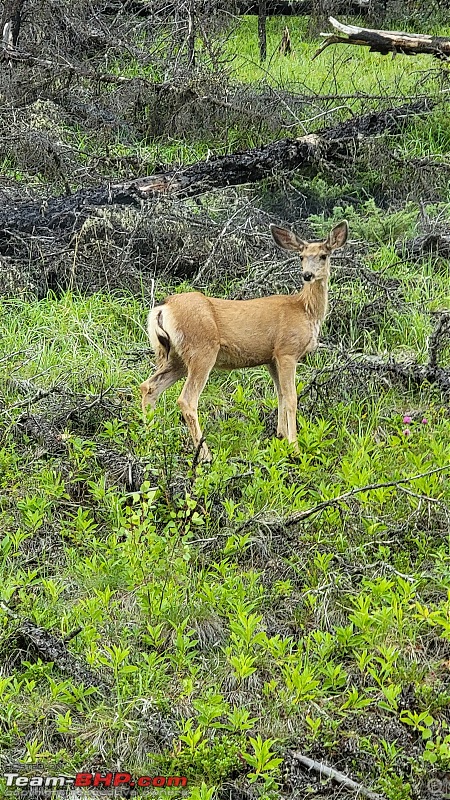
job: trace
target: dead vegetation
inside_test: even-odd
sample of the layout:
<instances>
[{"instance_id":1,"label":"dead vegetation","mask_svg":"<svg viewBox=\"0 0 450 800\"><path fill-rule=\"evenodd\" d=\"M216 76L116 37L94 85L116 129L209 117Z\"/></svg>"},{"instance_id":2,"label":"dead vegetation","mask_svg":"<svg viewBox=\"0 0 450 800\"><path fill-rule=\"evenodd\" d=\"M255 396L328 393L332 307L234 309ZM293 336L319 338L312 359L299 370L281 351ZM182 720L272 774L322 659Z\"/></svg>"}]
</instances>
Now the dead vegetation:
<instances>
[{"instance_id":1,"label":"dead vegetation","mask_svg":"<svg viewBox=\"0 0 450 800\"><path fill-rule=\"evenodd\" d=\"M244 86L230 79L230 64L213 33L226 30L227 15L217 7L198 7L197 26L207 62L194 68L186 62L187 17L184 8L162 3L91 3L79 0L69 7L60 0L39 0L22 16L17 48L6 48L0 75L1 120L0 125L0 158L8 175L0 181L0 294L44 296L49 290L58 295L68 289L89 292L124 289L140 295L156 276L205 280L228 271L228 278L241 277L247 263L262 254L263 229L255 238L242 231L234 238L230 233L240 218L230 186L263 182L259 194L269 193L283 181L338 171L340 181L358 168L359 151L363 161L368 156L367 143L385 134L396 135L418 116L430 113L436 100L422 97L409 104L399 104L397 95L376 100L379 110L363 113L366 101L357 91L342 100L354 116L342 123L342 108L335 95L318 95L305 90L266 85ZM213 142L227 130L241 130L258 126L258 141L275 140L237 153L210 156L191 165L166 164L164 146L168 138L194 142L200 129ZM302 218L324 203L310 196L300 206ZM288 216L286 192L282 207L271 207L279 217ZM178 202L181 197L199 197L193 204ZM214 217L208 212L210 205L219 208ZM232 203L232 215L221 211ZM197 236L201 224L207 234ZM209 192L221 192L216 201ZM305 129L304 116L312 120Z\"/></svg>"},{"instance_id":2,"label":"dead vegetation","mask_svg":"<svg viewBox=\"0 0 450 800\"><path fill-rule=\"evenodd\" d=\"M0 294L35 294L42 298L50 289L57 294L69 288L84 291L112 290L126 287L138 294L143 283L168 271L176 278L206 277L223 250L224 235L229 227L236 228L239 209L216 223L208 212L199 226L198 207L169 201L173 194L176 198L204 196L213 189L258 181L295 170L311 176L338 162L351 165L355 159L361 138L401 130L412 116L428 113L434 104L430 100L364 116L314 135L280 141L236 155L215 157L188 167L122 183L81 190L59 198L23 199L23 191L3 189L4 210L0 214L0 256L3 268L0 280ZM52 177L63 174L63 156L56 143L41 148L45 133L38 134L34 131L22 142L29 170L36 156L40 159L42 169L42 148L49 172L56 170ZM192 248L186 245L192 229L203 227L211 232L209 245L202 232ZM48 115L47 126L58 131L53 105L47 103L40 112ZM236 255L248 254L241 241L236 241ZM233 264L233 249L227 254L227 262Z\"/></svg>"},{"instance_id":3,"label":"dead vegetation","mask_svg":"<svg viewBox=\"0 0 450 800\"><path fill-rule=\"evenodd\" d=\"M8 413L19 407L25 409L17 418L15 425L17 439L21 447L25 447L28 459L39 460L57 459L60 465L61 474L65 477L70 493L78 497L84 491L81 483L71 484L73 452L72 441L75 436L91 441L92 461L92 470L100 469L106 478L107 485L119 487L124 491L138 491L144 479L144 462L134 455L131 449L112 447L97 437L107 421L121 419L133 397L129 390L112 391L110 387L89 395L73 392L64 384L54 385L44 390L29 383L10 379L6 388L24 395L23 399L9 406Z\"/></svg>"},{"instance_id":4,"label":"dead vegetation","mask_svg":"<svg viewBox=\"0 0 450 800\"><path fill-rule=\"evenodd\" d=\"M16 665L25 659L35 660L40 659L43 663L54 663L61 672L86 687L95 687L96 691L105 696L109 689L108 685L104 678L96 674L72 655L66 646L81 630L75 630L63 640L60 636L56 636L49 631L38 626L31 620L18 616L2 603L2 608L12 620L16 621L15 632L10 634L8 643L10 651L14 653L13 657L8 658L8 667L13 670Z\"/></svg>"}]
</instances>

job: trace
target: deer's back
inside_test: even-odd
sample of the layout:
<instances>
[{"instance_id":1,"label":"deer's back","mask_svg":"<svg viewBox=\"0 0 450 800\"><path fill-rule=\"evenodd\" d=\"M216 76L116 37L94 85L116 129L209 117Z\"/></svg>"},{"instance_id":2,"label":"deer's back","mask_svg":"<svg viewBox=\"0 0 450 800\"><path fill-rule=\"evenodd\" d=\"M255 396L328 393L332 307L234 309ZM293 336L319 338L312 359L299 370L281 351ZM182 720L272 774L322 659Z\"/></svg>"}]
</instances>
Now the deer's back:
<instances>
[{"instance_id":1,"label":"deer's back","mask_svg":"<svg viewBox=\"0 0 450 800\"><path fill-rule=\"evenodd\" d=\"M188 364L194 350L198 353L218 350L215 366L220 369L229 369L267 364L273 361L279 350L298 359L306 352L316 347L319 326L306 311L299 294L290 296L278 295L248 300L229 300L217 298L209 298L198 291L169 296L162 307L162 323L179 357Z\"/></svg>"}]
</instances>

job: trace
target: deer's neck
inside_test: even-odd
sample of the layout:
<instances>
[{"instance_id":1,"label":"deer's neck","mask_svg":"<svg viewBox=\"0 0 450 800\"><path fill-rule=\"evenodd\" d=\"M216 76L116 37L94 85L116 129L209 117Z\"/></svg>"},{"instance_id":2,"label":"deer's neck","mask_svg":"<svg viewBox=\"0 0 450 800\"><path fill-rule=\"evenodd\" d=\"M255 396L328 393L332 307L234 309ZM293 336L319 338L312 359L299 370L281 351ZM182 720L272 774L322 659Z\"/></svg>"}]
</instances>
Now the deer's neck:
<instances>
[{"instance_id":1,"label":"deer's neck","mask_svg":"<svg viewBox=\"0 0 450 800\"><path fill-rule=\"evenodd\" d=\"M328 305L328 279L316 280L313 284L305 283L302 290L299 294L298 297L306 313L317 322L322 323L327 313Z\"/></svg>"}]
</instances>

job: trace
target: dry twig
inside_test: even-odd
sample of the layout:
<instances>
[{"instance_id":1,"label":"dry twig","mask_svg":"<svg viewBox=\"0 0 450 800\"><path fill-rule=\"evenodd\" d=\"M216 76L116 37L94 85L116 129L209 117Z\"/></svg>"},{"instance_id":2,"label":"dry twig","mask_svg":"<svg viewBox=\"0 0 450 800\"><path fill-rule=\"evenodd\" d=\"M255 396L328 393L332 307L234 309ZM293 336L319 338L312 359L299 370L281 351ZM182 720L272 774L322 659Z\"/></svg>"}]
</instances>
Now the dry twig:
<instances>
[{"instance_id":1,"label":"dry twig","mask_svg":"<svg viewBox=\"0 0 450 800\"><path fill-rule=\"evenodd\" d=\"M382 796L357 783L343 773L323 763L310 758L295 751L293 755L294 759L307 768L340 784L347 788L356 792L369 800L383 800Z\"/></svg>"}]
</instances>

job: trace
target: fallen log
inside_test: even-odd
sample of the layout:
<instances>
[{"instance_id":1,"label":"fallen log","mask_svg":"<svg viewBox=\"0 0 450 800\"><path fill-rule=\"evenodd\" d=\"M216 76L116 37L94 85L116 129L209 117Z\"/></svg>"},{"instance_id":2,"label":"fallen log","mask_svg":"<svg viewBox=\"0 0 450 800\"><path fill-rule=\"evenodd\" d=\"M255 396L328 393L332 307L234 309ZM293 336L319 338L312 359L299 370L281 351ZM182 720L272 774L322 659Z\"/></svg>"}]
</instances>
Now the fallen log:
<instances>
[{"instance_id":1,"label":"fallen log","mask_svg":"<svg viewBox=\"0 0 450 800\"><path fill-rule=\"evenodd\" d=\"M333 498L321 501L314 506L307 509L295 512L289 516L284 518L282 523L285 527L296 524L318 514L327 509L334 507L338 507L342 504L346 504L358 494L365 493L383 488L398 488L403 485L428 476L450 471L450 465L446 464L411 476L399 479L377 483L373 483L358 487L355 487ZM333 775L327 771L322 773L326 776L345 784L350 788L356 788L353 782L349 783L343 780L339 781L337 774L344 777L341 772ZM359 787L359 794L374 798L373 793L368 794L362 791L362 787ZM428 496L427 500L434 502L439 502L438 498L429 498ZM269 528L273 527L269 522L265 522L265 526ZM238 530L243 530L247 523L243 523ZM303 765L308 766L305 760ZM278 526L281 522L274 523ZM381 797L376 794L376 798Z\"/></svg>"},{"instance_id":2,"label":"fallen log","mask_svg":"<svg viewBox=\"0 0 450 800\"><path fill-rule=\"evenodd\" d=\"M387 378L391 384L395 383L401 384L410 390L418 391L426 384L433 385L447 399L450 395L450 369L440 363L443 352L448 344L450 333L450 313L444 311L438 318L428 341L428 358L425 364L419 363L414 359L407 359L397 360L390 358L386 360L377 356L351 356L345 361L340 363L338 368L333 364L333 372L323 380L336 381L335 375L338 370L341 374L356 375L377 375L381 378ZM306 386L303 390L300 399L307 395L310 390L310 386ZM312 384L317 380L313 378Z\"/></svg>"},{"instance_id":3,"label":"fallen log","mask_svg":"<svg viewBox=\"0 0 450 800\"><path fill-rule=\"evenodd\" d=\"M448 59L450 55L450 39L446 37L434 36L422 34L413 34L405 32L370 29L358 26L345 24L330 16L329 21L338 34L321 33L320 35L325 38L323 45L314 53L313 60L329 46L335 44L348 44L369 47L371 52L377 52L385 55L389 53L401 53L406 55L429 54L441 59Z\"/></svg>"},{"instance_id":4,"label":"fallen log","mask_svg":"<svg viewBox=\"0 0 450 800\"><path fill-rule=\"evenodd\" d=\"M296 751L293 755L293 759L309 770L318 773L322 779L323 776L337 783L354 792L359 796L365 797L369 800L383 800L381 795L370 790L364 786L356 782L346 775L334 768L310 758Z\"/></svg>"},{"instance_id":5,"label":"fallen log","mask_svg":"<svg viewBox=\"0 0 450 800\"><path fill-rule=\"evenodd\" d=\"M4 603L0 603L1 608L9 617L17 622L16 639L17 647L24 652L28 660L40 658L44 663L52 662L56 668L62 673L69 676L75 683L82 683L84 687L94 687L97 692L105 696L110 692L110 687L104 676L94 672L86 665L69 651L67 647L67 642L81 631L78 629L68 636L65 640L53 634L48 630L36 625L31 619L21 617L15 613Z\"/></svg>"},{"instance_id":6,"label":"fallen log","mask_svg":"<svg viewBox=\"0 0 450 800\"><path fill-rule=\"evenodd\" d=\"M12 207L4 206L0 211L0 254L9 255L8 243L15 231L31 234L45 233L51 230L57 233L70 235L81 227L93 208L115 204L140 206L142 200L167 195L183 198L193 197L212 190L257 182L274 175L296 170L311 177L322 171L326 162L333 163L354 157L360 141L364 137L401 131L411 117L428 113L433 107L433 101L425 99L412 104L364 115L327 129L295 139L280 140L264 146L229 155L213 157L189 166L130 180L119 184L111 184L93 189L82 189L71 195L44 200L21 203Z\"/></svg>"}]
</instances>

